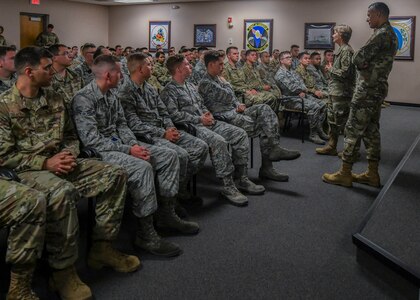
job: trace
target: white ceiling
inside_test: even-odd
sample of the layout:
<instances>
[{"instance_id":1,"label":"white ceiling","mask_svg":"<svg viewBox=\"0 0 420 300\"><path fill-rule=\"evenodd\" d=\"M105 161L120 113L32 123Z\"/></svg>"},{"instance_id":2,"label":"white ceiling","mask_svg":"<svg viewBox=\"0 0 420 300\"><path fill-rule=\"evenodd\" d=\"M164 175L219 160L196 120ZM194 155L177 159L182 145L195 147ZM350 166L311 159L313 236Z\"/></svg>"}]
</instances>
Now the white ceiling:
<instances>
[{"instance_id":1,"label":"white ceiling","mask_svg":"<svg viewBox=\"0 0 420 300\"><path fill-rule=\"evenodd\" d=\"M135 5L142 4L140 5L154 4L158 4L160 3L165 4L171 3L192 2L211 2L224 1L222 0L176 0L178 1L170 0L153 0L152 2L134 3L118 3L113 1L115 0L68 0L66 1L78 2L94 4L110 6L113 5L130 5L137 4ZM232 0L235 1L241 1L239 0Z\"/></svg>"}]
</instances>

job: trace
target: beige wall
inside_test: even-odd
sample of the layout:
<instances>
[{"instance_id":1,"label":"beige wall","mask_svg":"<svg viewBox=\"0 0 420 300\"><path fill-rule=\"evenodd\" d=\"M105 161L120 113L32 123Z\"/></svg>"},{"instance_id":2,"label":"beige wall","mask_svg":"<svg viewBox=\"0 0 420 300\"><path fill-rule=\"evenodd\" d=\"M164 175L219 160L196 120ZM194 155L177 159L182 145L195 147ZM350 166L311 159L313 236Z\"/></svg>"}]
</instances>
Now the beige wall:
<instances>
[{"instance_id":1,"label":"beige wall","mask_svg":"<svg viewBox=\"0 0 420 300\"><path fill-rule=\"evenodd\" d=\"M183 45L192 46L193 42L193 24L217 24L217 48L225 49L229 44L229 38L233 38L233 44L239 47L243 47L243 19L262 18L274 18L274 48L287 49L292 43L296 43L304 47L304 22L332 22L349 24L353 29L353 37L350 44L356 49L362 46L372 32L365 21L367 7L374 0L355 0L351 1L337 0L281 0L277 1L230 1L203 3L179 3L180 9L174 10L170 4L150 5L138 5L109 7L109 41L111 46L119 43L136 47L148 45L148 20L172 20L172 45L178 48ZM412 103L420 103L419 93L420 89L420 81L415 71L420 69L420 45L416 49L414 62L402 61L396 61L390 77L390 90L388 100L392 101ZM416 0L388 0L392 15L406 16L411 15L420 15L420 2ZM234 26L231 30L227 28L227 20L229 16L233 17Z\"/></svg>"},{"instance_id":2,"label":"beige wall","mask_svg":"<svg viewBox=\"0 0 420 300\"><path fill-rule=\"evenodd\" d=\"M28 12L44 14L49 14L50 23L54 24L56 32L62 42L68 45L80 45L85 42L89 41L99 44L108 44L108 7L103 6L64 1L56 0L41 0L41 5L37 6L29 4L30 0L0 0L0 23L5 29L4 35L8 43L19 46L20 42L20 29L19 16L20 12Z\"/></svg>"}]
</instances>

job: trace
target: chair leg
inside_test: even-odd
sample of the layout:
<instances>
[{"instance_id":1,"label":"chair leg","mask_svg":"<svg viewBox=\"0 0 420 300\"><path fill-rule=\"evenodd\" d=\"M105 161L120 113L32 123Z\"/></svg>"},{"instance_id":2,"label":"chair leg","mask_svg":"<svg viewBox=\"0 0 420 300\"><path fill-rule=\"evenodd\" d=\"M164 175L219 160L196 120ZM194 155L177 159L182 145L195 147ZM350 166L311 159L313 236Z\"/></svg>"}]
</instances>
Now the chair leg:
<instances>
[{"instance_id":1,"label":"chair leg","mask_svg":"<svg viewBox=\"0 0 420 300\"><path fill-rule=\"evenodd\" d=\"M254 163L254 142L252 136L250 139L250 155L251 153L250 162L250 166L252 170Z\"/></svg>"},{"instance_id":2,"label":"chair leg","mask_svg":"<svg viewBox=\"0 0 420 300\"><path fill-rule=\"evenodd\" d=\"M92 197L87 199L88 203L88 212L87 237L86 250L87 254L86 257L88 257L88 254L92 245L92 239L91 239L93 231L93 227L95 226L95 206L96 198L94 197Z\"/></svg>"}]
</instances>

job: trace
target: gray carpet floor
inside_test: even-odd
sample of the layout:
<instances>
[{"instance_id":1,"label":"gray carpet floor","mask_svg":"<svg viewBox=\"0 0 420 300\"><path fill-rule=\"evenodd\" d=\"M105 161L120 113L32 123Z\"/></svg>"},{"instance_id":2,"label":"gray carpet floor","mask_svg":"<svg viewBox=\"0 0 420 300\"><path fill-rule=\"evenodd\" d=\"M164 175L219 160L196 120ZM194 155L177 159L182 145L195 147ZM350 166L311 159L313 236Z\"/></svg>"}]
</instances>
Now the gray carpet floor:
<instances>
[{"instance_id":1,"label":"gray carpet floor","mask_svg":"<svg viewBox=\"0 0 420 300\"><path fill-rule=\"evenodd\" d=\"M202 231L196 236L172 236L167 239L179 244L185 252L180 256L172 259L159 259L148 254L135 252L131 245L136 223L127 204L123 226L116 246L122 250L139 255L143 266L138 272L131 274L118 274L110 270L93 271L85 267L86 203L80 203L81 232L81 256L77 265L81 278L90 285L97 299L351 299L403 299L400 294L356 263L356 248L352 243L351 236L356 230L380 190L356 184L352 189L325 184L321 179L322 173L336 171L342 162L336 157L319 156L314 153L315 145L307 141L301 143L297 129L293 128L282 137L283 146L301 151L302 157L295 161L276 163L276 167L290 175L288 183L262 182L268 191L262 196L249 196L249 207L240 208L234 207L217 198L221 184L215 177L209 160L198 178L198 192L204 199L204 207L190 211L190 219L199 222ZM420 126L420 108L392 106L383 110L381 122L382 144L381 179L385 183L419 132ZM40 266L34 285L35 289L43 299L56 299L47 291L44 267ZM254 141L255 163L248 175L257 181L260 160L258 141ZM7 277L4 265L0 265L1 296L5 294ZM363 171L367 164L362 146L362 160L353 166L356 172ZM2 238L0 246L4 250L5 242Z\"/></svg>"}]
</instances>

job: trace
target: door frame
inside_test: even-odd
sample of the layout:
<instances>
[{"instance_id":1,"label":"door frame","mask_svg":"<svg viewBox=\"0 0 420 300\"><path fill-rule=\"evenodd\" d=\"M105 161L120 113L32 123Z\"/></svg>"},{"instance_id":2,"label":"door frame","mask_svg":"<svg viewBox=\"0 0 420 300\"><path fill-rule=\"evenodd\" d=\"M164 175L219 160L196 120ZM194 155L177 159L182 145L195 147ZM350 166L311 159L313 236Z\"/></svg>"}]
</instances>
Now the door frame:
<instances>
[{"instance_id":1,"label":"door frame","mask_svg":"<svg viewBox=\"0 0 420 300\"><path fill-rule=\"evenodd\" d=\"M27 12L20 12L20 18L21 16L36 17L40 17L42 20L43 32L45 32L49 23L49 14L43 14ZM19 41L20 46L21 45L21 41ZM20 30L20 24L19 26L19 32ZM19 21L20 23L20 19L19 17Z\"/></svg>"}]
</instances>

